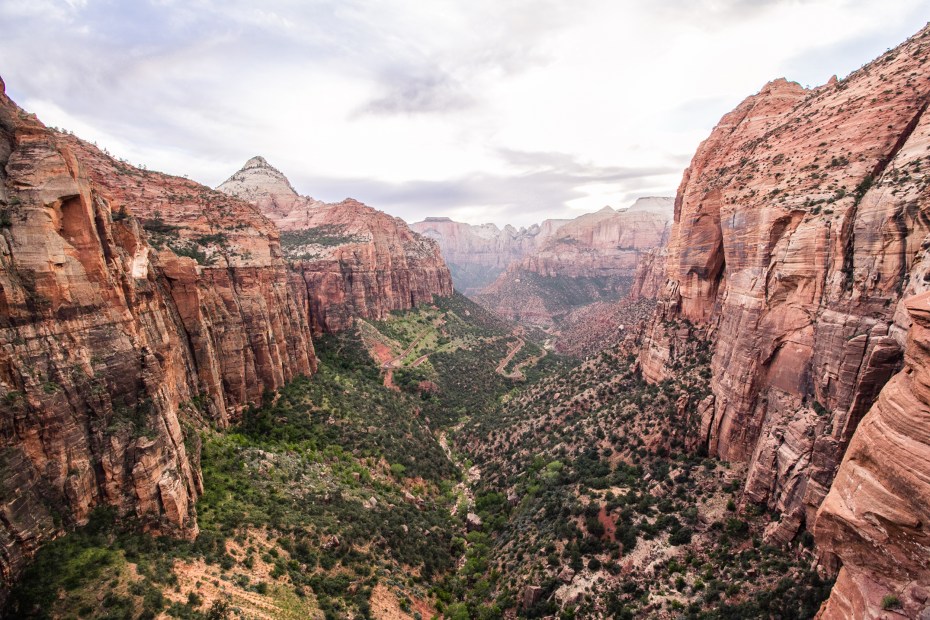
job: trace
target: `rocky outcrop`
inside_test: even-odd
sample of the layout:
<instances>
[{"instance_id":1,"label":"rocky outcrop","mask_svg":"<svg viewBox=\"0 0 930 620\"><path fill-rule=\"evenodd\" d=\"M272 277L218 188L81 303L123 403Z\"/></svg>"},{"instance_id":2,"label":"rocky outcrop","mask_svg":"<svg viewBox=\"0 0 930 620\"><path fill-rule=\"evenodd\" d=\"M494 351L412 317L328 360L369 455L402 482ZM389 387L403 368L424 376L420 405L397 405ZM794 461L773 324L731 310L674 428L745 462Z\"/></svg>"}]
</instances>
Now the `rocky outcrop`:
<instances>
[{"instance_id":1,"label":"rocky outcrop","mask_svg":"<svg viewBox=\"0 0 930 620\"><path fill-rule=\"evenodd\" d=\"M411 225L413 230L438 242L443 256L449 266L456 288L467 294L475 294L490 284L513 263L527 256L554 236L559 228L571 220L549 219L528 228L517 229L509 225L500 230L495 224L473 225L454 221L445 217L431 217Z\"/></svg>"},{"instance_id":2,"label":"rocky outcrop","mask_svg":"<svg viewBox=\"0 0 930 620\"><path fill-rule=\"evenodd\" d=\"M843 567L833 590L819 617L824 620L882 618L886 613L882 607L888 607L907 618L930 617L930 534L925 526L930 520L930 292L908 298L904 304L912 322L905 353L905 369L891 379L857 429L828 495L820 508L815 527L816 539L822 553L835 554L842 560Z\"/></svg>"},{"instance_id":3,"label":"rocky outcrop","mask_svg":"<svg viewBox=\"0 0 930 620\"><path fill-rule=\"evenodd\" d=\"M607 206L597 212L583 215L564 225L535 251L521 261L518 268L545 276L582 277L597 277L634 276L642 254L662 247L667 243L671 229L673 212L673 201L669 198L641 198L627 209L617 210Z\"/></svg>"},{"instance_id":4,"label":"rocky outcrop","mask_svg":"<svg viewBox=\"0 0 930 620\"><path fill-rule=\"evenodd\" d=\"M302 292L290 286L275 227L250 205L186 180L132 168L69 135L50 131L7 98L0 87L0 403L0 515L0 573L8 584L37 546L69 525L84 523L94 507L105 505L140 519L147 527L192 535L197 531L194 503L201 491L198 428L208 423L221 427L246 404L259 402L263 391L280 387L293 376L314 372L315 359Z\"/></svg>"},{"instance_id":5,"label":"rocky outcrop","mask_svg":"<svg viewBox=\"0 0 930 620\"><path fill-rule=\"evenodd\" d=\"M640 254L639 261L636 268L628 297L632 300L651 299L657 299L661 294L666 282L666 275L667 247L663 246L659 248L654 248Z\"/></svg>"},{"instance_id":6,"label":"rocky outcrop","mask_svg":"<svg viewBox=\"0 0 930 620\"><path fill-rule=\"evenodd\" d=\"M302 282L313 329L317 332L342 330L349 326L354 317L384 319L390 311L409 308L432 301L434 295L449 296L453 291L452 279L435 242L412 231L403 221L351 199L332 205L298 195L284 176L260 157L255 157L217 189L223 192L251 201L280 228L283 251L292 268L292 278Z\"/></svg>"},{"instance_id":7,"label":"rocky outcrop","mask_svg":"<svg viewBox=\"0 0 930 620\"><path fill-rule=\"evenodd\" d=\"M640 264L644 255L651 264L656 263L653 252L661 252L669 237L672 217L672 200L663 198L641 198L629 208L620 211L606 207L597 212L583 215L561 226L552 236L526 257L511 264L503 274L475 297L478 301L498 314L511 320L546 326L552 325L573 310L592 303L626 297L639 273L648 267ZM639 290L640 295L652 293L644 281Z\"/></svg>"},{"instance_id":8,"label":"rocky outcrop","mask_svg":"<svg viewBox=\"0 0 930 620\"><path fill-rule=\"evenodd\" d=\"M930 196L927 174L930 119L926 112L930 90L930 31L926 30L844 79L810 91L782 79L771 83L725 116L697 152L684 176L677 196L664 291L640 358L644 375L652 381L668 376L678 337L694 325L706 334L713 349L711 399L704 404L695 443L721 458L749 463L745 497L779 511L783 517L767 532L772 541L790 540L803 525L812 523L854 433L885 384L900 369L908 319L900 301L924 287L920 255L928 241ZM915 514L907 504L889 506L896 519ZM917 428L900 428L900 432L922 442ZM867 573L875 581L884 582L880 567ZM854 570L850 569L840 581L848 583ZM912 469L915 485L921 475ZM847 549L844 558L857 557Z\"/></svg>"}]
</instances>

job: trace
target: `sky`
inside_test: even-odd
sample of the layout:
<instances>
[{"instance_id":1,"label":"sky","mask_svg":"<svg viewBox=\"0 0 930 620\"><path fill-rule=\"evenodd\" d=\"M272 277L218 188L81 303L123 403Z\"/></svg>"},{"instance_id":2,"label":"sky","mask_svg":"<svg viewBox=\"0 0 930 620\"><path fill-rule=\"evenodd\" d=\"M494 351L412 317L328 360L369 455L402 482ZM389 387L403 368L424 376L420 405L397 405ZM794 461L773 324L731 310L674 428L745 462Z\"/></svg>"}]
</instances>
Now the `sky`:
<instances>
[{"instance_id":1,"label":"sky","mask_svg":"<svg viewBox=\"0 0 930 620\"><path fill-rule=\"evenodd\" d=\"M841 78L921 29L930 19L930 2L919 0L262 0L0 0L0 70L10 97L49 125L64 128L137 165L217 186L255 155L261 155L287 175L298 192L332 203L349 196L410 221L438 215L473 223L528 225L550 217L572 217L607 206L624 207L640 196L673 196L694 151L722 116L773 78L784 77L809 87L825 83L834 73Z\"/></svg>"}]
</instances>

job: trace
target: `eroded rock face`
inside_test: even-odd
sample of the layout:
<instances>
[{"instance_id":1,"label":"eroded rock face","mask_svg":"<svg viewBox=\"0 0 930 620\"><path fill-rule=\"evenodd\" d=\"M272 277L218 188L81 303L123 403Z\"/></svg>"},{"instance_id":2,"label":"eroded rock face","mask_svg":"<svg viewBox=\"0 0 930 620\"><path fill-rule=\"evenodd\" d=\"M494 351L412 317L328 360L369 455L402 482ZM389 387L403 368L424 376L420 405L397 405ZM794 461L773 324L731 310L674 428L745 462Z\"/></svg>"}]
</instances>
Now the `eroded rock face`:
<instances>
[{"instance_id":1,"label":"eroded rock face","mask_svg":"<svg viewBox=\"0 0 930 620\"><path fill-rule=\"evenodd\" d=\"M191 535L197 530L194 502L202 490L197 429L207 421L222 427L245 404L258 402L264 389L275 389L294 376L314 372L315 360L308 319L299 291L290 286L275 227L248 204L183 179L140 170L121 163L76 138L49 130L15 105L0 91L0 410L0 460L4 474L0 483L0 573L8 585L35 549L67 525L85 523L92 509L105 504L142 520L148 527Z\"/></svg>"},{"instance_id":2,"label":"eroded rock face","mask_svg":"<svg viewBox=\"0 0 930 620\"><path fill-rule=\"evenodd\" d=\"M882 618L882 601L893 596L900 601L900 611L905 617L914 618L930 612L930 536L925 525L930 519L930 292L907 298L904 305L912 320L905 353L905 367L886 384L874 405L858 426L828 495L819 509L814 530L821 553L838 555L843 565L836 585L820 615L822 619Z\"/></svg>"},{"instance_id":3,"label":"eroded rock face","mask_svg":"<svg viewBox=\"0 0 930 620\"><path fill-rule=\"evenodd\" d=\"M617 211L608 206L597 212L583 215L564 225L534 252L520 262L520 269L545 276L594 277L634 276L643 253L665 246L671 232L673 199L646 198L639 200L627 209Z\"/></svg>"},{"instance_id":4,"label":"eroded rock face","mask_svg":"<svg viewBox=\"0 0 930 620\"><path fill-rule=\"evenodd\" d=\"M435 242L414 232L403 221L351 199L332 205L298 195L282 173L272 167L262 158L256 157L248 161L244 167L217 189L224 192L251 201L280 228L283 251L292 268L291 281L302 281L312 327L317 332L342 330L349 326L354 317L382 319L392 310L406 309L432 301L434 295L447 296L453 293L452 278Z\"/></svg>"},{"instance_id":5,"label":"eroded rock face","mask_svg":"<svg viewBox=\"0 0 930 620\"><path fill-rule=\"evenodd\" d=\"M670 236L673 199L659 198L642 198L627 209L617 211L608 206L597 212L583 215L563 225L548 239L521 260L513 262L502 275L476 296L477 300L500 315L512 320L540 325L549 325L578 307L605 300L616 300L627 296L639 278L643 279L636 291L639 297L655 296L655 291L649 288L656 276L645 274L648 266L641 263L644 256L651 266L656 264L655 252L661 253Z\"/></svg>"},{"instance_id":6,"label":"eroded rock face","mask_svg":"<svg viewBox=\"0 0 930 620\"><path fill-rule=\"evenodd\" d=\"M514 262L521 260L554 236L557 230L571 220L550 219L530 227L517 229L509 225L501 229L494 224L473 225L456 221L443 217L432 217L410 225L413 230L436 241L439 245L443 256L449 266L456 288L467 294L475 294L489 285Z\"/></svg>"},{"instance_id":7,"label":"eroded rock face","mask_svg":"<svg viewBox=\"0 0 930 620\"><path fill-rule=\"evenodd\" d=\"M640 254L639 261L633 277L633 282L629 294L630 300L650 299L654 300L660 297L666 282L666 276L667 246L654 248Z\"/></svg>"},{"instance_id":8,"label":"eroded rock face","mask_svg":"<svg viewBox=\"0 0 930 620\"><path fill-rule=\"evenodd\" d=\"M651 381L663 378L674 355L675 331L693 323L708 328L713 348L712 402L704 409L695 442L721 458L749 463L746 497L782 512L782 521L768 532L773 541L791 540L802 525L811 524L858 425L888 380L900 370L908 319L899 302L925 288L923 254L928 237L930 117L926 113L930 83L930 31L926 30L847 78L812 90L778 79L726 115L698 151L683 178L676 201L665 288L642 354L642 371ZM901 427L898 431L920 443L924 435L915 427ZM904 504L888 508L902 518L917 514ZM844 562L855 561L854 543L840 553ZM863 466L874 476L880 460ZM850 583L851 567L840 582ZM869 574L882 582L880 569Z\"/></svg>"}]
</instances>

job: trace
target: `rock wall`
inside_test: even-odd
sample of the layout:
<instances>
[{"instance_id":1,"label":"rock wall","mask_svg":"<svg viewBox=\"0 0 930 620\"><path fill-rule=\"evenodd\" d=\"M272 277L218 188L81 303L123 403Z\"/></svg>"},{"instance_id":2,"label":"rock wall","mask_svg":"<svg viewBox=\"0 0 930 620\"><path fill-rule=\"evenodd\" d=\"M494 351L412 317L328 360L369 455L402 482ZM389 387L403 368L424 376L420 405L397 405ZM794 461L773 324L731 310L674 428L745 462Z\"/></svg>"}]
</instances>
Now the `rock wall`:
<instances>
[{"instance_id":1,"label":"rock wall","mask_svg":"<svg viewBox=\"0 0 930 620\"><path fill-rule=\"evenodd\" d=\"M693 325L705 330L713 350L712 401L702 404L700 428L695 431L694 444L722 458L749 463L746 498L781 512L781 520L770 527L768 538L781 542L792 539L803 525L811 526L857 427L889 379L900 370L909 320L901 301L925 287L921 255L930 241L930 186L927 175L930 120L926 112L930 87L930 31L926 30L846 78L810 91L781 79L771 83L725 116L699 149L684 175L677 197L664 292L640 357L644 373L651 381L666 377L679 331ZM881 563L863 570L850 568L841 574L841 584L853 581L862 573L879 582L886 580ZM854 542L835 546L841 561L858 567L865 551ZM919 518L908 504L888 507L901 520ZM903 426L898 431L920 444L923 431ZM829 549L832 529L825 525L817 541ZM863 470L874 476L881 462L872 460ZM912 468L910 484L922 485L920 473ZM901 540L888 540L890 554Z\"/></svg>"},{"instance_id":2,"label":"rock wall","mask_svg":"<svg viewBox=\"0 0 930 620\"><path fill-rule=\"evenodd\" d=\"M250 205L186 180L129 167L71 136L48 130L33 116L18 108L5 94L0 81L0 415L0 574L8 585L37 546L69 525L84 523L95 506L108 505L142 520L148 527L192 536L197 530L194 503L202 490L197 429L208 423L223 427L245 404L258 402L264 390L280 387L293 376L312 373L316 364L302 291L290 285L275 228Z\"/></svg>"},{"instance_id":3,"label":"rock wall","mask_svg":"<svg viewBox=\"0 0 930 620\"><path fill-rule=\"evenodd\" d=\"M570 220L550 219L530 227L517 229L509 225L501 229L493 224L473 225L454 221L444 217L432 217L410 225L413 230L437 242L452 274L456 288L467 294L475 294L489 285L514 262L521 260L554 236L557 230Z\"/></svg>"},{"instance_id":4,"label":"rock wall","mask_svg":"<svg viewBox=\"0 0 930 620\"><path fill-rule=\"evenodd\" d=\"M930 292L908 298L904 304L912 322L906 349L904 370L894 376L882 390L875 404L858 426L829 493L820 508L814 530L820 551L825 554L836 554L844 563L837 582L819 617L824 620L882 618L886 613L882 607L890 607L909 618L930 617L930 534L924 525L930 520ZM900 603L887 605L892 596Z\"/></svg>"},{"instance_id":5,"label":"rock wall","mask_svg":"<svg viewBox=\"0 0 930 620\"><path fill-rule=\"evenodd\" d=\"M639 200L629 208L619 211L606 207L597 212L583 215L562 226L552 237L519 263L519 269L551 277L594 277L633 276L638 268L640 257L645 253L665 246L669 237L672 221L672 199L648 198Z\"/></svg>"},{"instance_id":6,"label":"rock wall","mask_svg":"<svg viewBox=\"0 0 930 620\"><path fill-rule=\"evenodd\" d=\"M672 221L672 200L665 198L641 198L629 208L620 211L607 207L597 212L583 215L564 224L536 249L523 258L510 264L505 272L474 297L483 305L509 320L548 327L579 307L602 301L615 301L628 295L638 275L646 280L644 257L652 266L656 265L654 252L661 252L669 238ZM655 294L644 280L639 286L638 294Z\"/></svg>"},{"instance_id":7,"label":"rock wall","mask_svg":"<svg viewBox=\"0 0 930 620\"><path fill-rule=\"evenodd\" d=\"M414 232L401 220L351 199L333 205L298 195L284 175L257 156L217 189L224 192L251 201L280 228L285 256L298 280L303 282L312 328L317 332L342 330L349 326L354 317L384 319L392 310L401 310L432 301L434 295L449 296L453 291L451 275L435 242Z\"/></svg>"},{"instance_id":8,"label":"rock wall","mask_svg":"<svg viewBox=\"0 0 930 620\"><path fill-rule=\"evenodd\" d=\"M634 301L644 299L657 299L661 294L666 282L666 272L665 267L667 259L667 247L649 249L641 254L633 278L633 282L629 294L629 298Z\"/></svg>"}]
</instances>

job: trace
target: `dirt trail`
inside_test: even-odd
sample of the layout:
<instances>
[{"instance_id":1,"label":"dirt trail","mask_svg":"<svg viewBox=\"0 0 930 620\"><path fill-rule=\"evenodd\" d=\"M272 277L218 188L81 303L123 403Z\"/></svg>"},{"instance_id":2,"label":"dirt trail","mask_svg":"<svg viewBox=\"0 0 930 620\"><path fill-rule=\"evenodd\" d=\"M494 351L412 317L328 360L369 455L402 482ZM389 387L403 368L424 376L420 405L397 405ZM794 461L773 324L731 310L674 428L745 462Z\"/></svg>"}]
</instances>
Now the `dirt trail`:
<instances>
[{"instance_id":1,"label":"dirt trail","mask_svg":"<svg viewBox=\"0 0 930 620\"><path fill-rule=\"evenodd\" d=\"M511 375L514 373L508 374L503 371L513 358L525 345L525 340L519 338L515 346L511 347L506 356L500 362L495 370L496 373L509 378L516 378Z\"/></svg>"},{"instance_id":2,"label":"dirt trail","mask_svg":"<svg viewBox=\"0 0 930 620\"><path fill-rule=\"evenodd\" d=\"M404 351L381 364L381 368L385 371L383 386L397 390L399 389L393 381L393 371L403 367L403 361L420 343L433 329L427 328L418 334L411 343ZM423 355L416 359L411 365L411 367L417 367L426 361L432 352ZM433 322L433 328L438 327L445 323L443 314Z\"/></svg>"},{"instance_id":3,"label":"dirt trail","mask_svg":"<svg viewBox=\"0 0 930 620\"><path fill-rule=\"evenodd\" d=\"M385 371L383 383L384 386L394 390L399 390L393 380L393 375L394 369L401 368L403 359L408 356L430 331L430 329L424 329L403 352L389 360L382 363L381 368ZM419 360L413 364L416 366L423 362ZM423 356L423 359L428 356Z\"/></svg>"},{"instance_id":4,"label":"dirt trail","mask_svg":"<svg viewBox=\"0 0 930 620\"><path fill-rule=\"evenodd\" d=\"M526 343L524 339L522 330L517 330L512 334L517 337L518 341L508 352L505 358L500 362L495 370L496 373L506 378L520 381L525 380L525 376L522 371L523 368L534 364L543 358L547 355L547 351L543 348L540 355L528 358L515 366L512 372L509 373L505 372L505 368L522 349Z\"/></svg>"},{"instance_id":5,"label":"dirt trail","mask_svg":"<svg viewBox=\"0 0 930 620\"><path fill-rule=\"evenodd\" d=\"M388 369L389 368L397 368L401 367L403 359L407 357L426 336L432 330L426 329L418 335L413 341L402 353L390 360L382 364L382 368Z\"/></svg>"},{"instance_id":6,"label":"dirt trail","mask_svg":"<svg viewBox=\"0 0 930 620\"><path fill-rule=\"evenodd\" d=\"M510 377L515 379L524 380L525 376L522 371L523 368L533 365L545 357L548 353L547 349L542 349L541 354L537 356L528 358L516 365Z\"/></svg>"}]
</instances>

